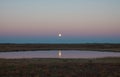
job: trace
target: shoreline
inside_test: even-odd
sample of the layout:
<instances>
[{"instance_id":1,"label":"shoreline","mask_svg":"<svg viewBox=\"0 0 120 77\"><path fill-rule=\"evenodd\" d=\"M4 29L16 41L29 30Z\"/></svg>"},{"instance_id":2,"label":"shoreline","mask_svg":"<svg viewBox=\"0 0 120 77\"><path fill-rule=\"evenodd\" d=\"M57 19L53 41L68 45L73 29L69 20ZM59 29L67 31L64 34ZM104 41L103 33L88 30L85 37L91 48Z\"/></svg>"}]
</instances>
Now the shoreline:
<instances>
[{"instance_id":1,"label":"shoreline","mask_svg":"<svg viewBox=\"0 0 120 77\"><path fill-rule=\"evenodd\" d=\"M5 62L14 61L12 62L16 61L23 62L28 61L32 61L35 62L33 61L42 62L44 61L46 63L55 63L53 62L58 63L65 62L63 63L70 62L83 63L120 63L120 57L104 57L102 58L89 58L91 59L87 58L19 58L21 59L15 58L10 59L6 58L0 58L0 62Z\"/></svg>"},{"instance_id":2,"label":"shoreline","mask_svg":"<svg viewBox=\"0 0 120 77\"><path fill-rule=\"evenodd\" d=\"M104 44L98 43L99 44L93 43L94 44L89 44L85 43L87 44L0 44L0 52L4 52L19 51L32 51L47 50L81 50L85 51L83 50L88 51L104 51L102 52L106 51L115 52L120 52L120 44L106 44L102 43Z\"/></svg>"}]
</instances>

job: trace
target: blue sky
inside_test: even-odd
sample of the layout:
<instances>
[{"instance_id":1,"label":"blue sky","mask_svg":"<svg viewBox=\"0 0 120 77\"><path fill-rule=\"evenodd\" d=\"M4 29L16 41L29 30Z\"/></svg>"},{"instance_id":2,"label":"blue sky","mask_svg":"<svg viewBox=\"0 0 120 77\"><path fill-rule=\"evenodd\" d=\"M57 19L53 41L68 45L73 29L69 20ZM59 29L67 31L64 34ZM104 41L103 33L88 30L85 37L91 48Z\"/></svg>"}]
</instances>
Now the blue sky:
<instances>
[{"instance_id":1,"label":"blue sky","mask_svg":"<svg viewBox=\"0 0 120 77\"><path fill-rule=\"evenodd\" d=\"M90 43L96 43L100 42L100 43L104 42L109 43L120 43L120 0L0 0L0 43ZM62 37L58 39L58 33L62 33Z\"/></svg>"}]
</instances>

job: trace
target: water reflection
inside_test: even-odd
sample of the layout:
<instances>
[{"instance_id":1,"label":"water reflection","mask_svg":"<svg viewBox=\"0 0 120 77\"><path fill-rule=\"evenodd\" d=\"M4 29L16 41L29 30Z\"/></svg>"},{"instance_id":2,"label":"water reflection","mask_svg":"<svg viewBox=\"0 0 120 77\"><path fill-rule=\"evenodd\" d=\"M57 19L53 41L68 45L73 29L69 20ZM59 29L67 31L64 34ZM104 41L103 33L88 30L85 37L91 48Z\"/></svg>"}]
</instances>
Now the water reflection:
<instances>
[{"instance_id":1,"label":"water reflection","mask_svg":"<svg viewBox=\"0 0 120 77\"><path fill-rule=\"evenodd\" d=\"M62 54L60 49L58 52L58 57L61 58Z\"/></svg>"},{"instance_id":2,"label":"water reflection","mask_svg":"<svg viewBox=\"0 0 120 77\"><path fill-rule=\"evenodd\" d=\"M63 51L59 50L52 50L50 51L26 51L12 52L0 52L0 58L10 58L8 59L17 58L96 58L111 57L120 57L120 52L106 52L92 51L85 51L71 50L61 50Z\"/></svg>"}]
</instances>

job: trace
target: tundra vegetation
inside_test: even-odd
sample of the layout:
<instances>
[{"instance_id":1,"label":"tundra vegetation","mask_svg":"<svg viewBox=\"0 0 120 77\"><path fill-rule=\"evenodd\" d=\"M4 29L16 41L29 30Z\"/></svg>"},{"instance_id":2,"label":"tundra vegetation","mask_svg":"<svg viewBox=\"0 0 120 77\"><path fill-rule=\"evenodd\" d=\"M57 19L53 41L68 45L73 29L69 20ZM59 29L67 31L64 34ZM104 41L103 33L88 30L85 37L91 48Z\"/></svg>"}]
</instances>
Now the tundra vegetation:
<instances>
[{"instance_id":1,"label":"tundra vegetation","mask_svg":"<svg viewBox=\"0 0 120 77\"><path fill-rule=\"evenodd\" d=\"M42 58L40 59L0 59L0 77L120 77L120 58L110 58L94 59L61 59L53 58L55 59L47 58Z\"/></svg>"},{"instance_id":2,"label":"tundra vegetation","mask_svg":"<svg viewBox=\"0 0 120 77\"><path fill-rule=\"evenodd\" d=\"M30 51L45 50L90 50L97 51L95 50L100 51L109 51L120 52L120 44L112 44L100 43L102 44L98 43L92 43L94 44L90 43L85 43L87 44L0 44L0 52L4 52L17 51Z\"/></svg>"}]
</instances>

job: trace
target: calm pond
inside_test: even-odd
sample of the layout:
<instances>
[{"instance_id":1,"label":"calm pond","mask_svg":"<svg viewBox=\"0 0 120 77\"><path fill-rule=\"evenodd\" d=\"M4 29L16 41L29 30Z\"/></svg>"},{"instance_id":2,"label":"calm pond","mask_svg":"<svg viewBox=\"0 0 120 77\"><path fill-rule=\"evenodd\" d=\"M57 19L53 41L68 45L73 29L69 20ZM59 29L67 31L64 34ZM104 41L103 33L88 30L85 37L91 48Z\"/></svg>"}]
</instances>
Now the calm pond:
<instances>
[{"instance_id":1,"label":"calm pond","mask_svg":"<svg viewBox=\"0 0 120 77\"><path fill-rule=\"evenodd\" d=\"M96 58L111 57L120 57L120 52L106 52L92 51L85 51L71 50L61 50L63 51L59 50L58 51L56 50L53 50L49 51L26 51L12 52L0 52L0 58L14 59L14 58L18 59L23 58Z\"/></svg>"}]
</instances>

